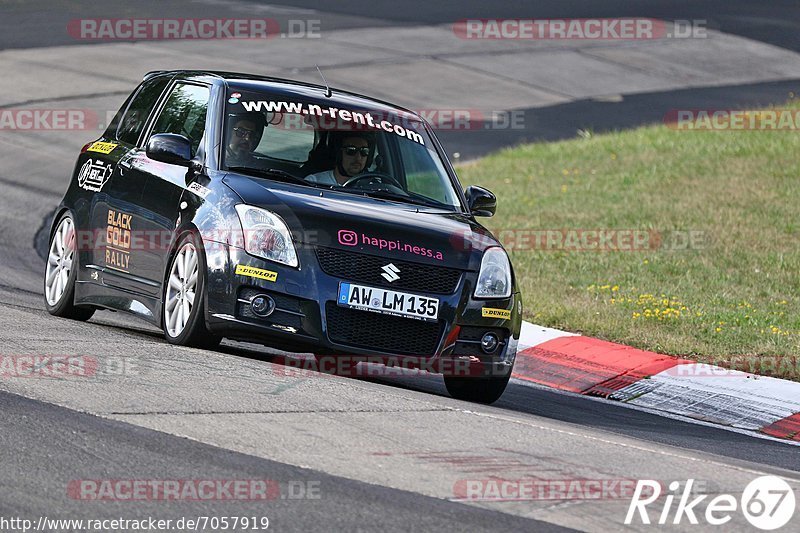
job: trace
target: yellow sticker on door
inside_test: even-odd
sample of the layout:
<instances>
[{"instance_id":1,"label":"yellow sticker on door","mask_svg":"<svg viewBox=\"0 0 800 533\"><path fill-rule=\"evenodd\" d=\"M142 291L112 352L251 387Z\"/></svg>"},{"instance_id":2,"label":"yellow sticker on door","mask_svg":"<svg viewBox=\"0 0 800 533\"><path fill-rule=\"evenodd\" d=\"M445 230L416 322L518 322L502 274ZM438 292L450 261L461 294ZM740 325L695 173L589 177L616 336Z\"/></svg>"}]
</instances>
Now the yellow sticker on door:
<instances>
[{"instance_id":1,"label":"yellow sticker on door","mask_svg":"<svg viewBox=\"0 0 800 533\"><path fill-rule=\"evenodd\" d=\"M91 144L87 149L87 151L96 152L104 154L109 154L119 145L116 143L98 141Z\"/></svg>"},{"instance_id":2,"label":"yellow sticker on door","mask_svg":"<svg viewBox=\"0 0 800 533\"><path fill-rule=\"evenodd\" d=\"M235 274L261 279L272 282L277 281L277 272L257 268L243 265L236 265Z\"/></svg>"},{"instance_id":3,"label":"yellow sticker on door","mask_svg":"<svg viewBox=\"0 0 800 533\"><path fill-rule=\"evenodd\" d=\"M511 318L511 312L510 310L491 308L487 308L483 307L482 310L482 317L489 318L497 318L507 320Z\"/></svg>"}]
</instances>

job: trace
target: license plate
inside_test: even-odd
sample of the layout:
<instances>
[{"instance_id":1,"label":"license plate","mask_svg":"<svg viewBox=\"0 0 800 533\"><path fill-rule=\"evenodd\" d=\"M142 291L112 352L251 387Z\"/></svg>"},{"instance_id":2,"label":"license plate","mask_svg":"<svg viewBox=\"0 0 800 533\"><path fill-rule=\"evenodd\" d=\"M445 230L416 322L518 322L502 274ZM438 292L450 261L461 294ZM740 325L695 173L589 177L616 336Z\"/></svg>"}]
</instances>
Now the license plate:
<instances>
[{"instance_id":1,"label":"license plate","mask_svg":"<svg viewBox=\"0 0 800 533\"><path fill-rule=\"evenodd\" d=\"M355 309L429 321L435 321L438 317L439 300L418 295L384 289L341 282L339 286L339 294L337 300L338 305Z\"/></svg>"}]
</instances>

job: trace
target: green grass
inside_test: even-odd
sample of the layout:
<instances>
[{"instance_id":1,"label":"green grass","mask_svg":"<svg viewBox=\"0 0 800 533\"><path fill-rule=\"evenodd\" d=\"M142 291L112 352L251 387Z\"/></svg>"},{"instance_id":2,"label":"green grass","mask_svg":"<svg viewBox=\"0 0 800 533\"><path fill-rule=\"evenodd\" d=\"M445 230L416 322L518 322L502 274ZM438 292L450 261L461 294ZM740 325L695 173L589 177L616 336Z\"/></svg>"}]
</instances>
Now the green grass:
<instances>
[{"instance_id":1,"label":"green grass","mask_svg":"<svg viewBox=\"0 0 800 533\"><path fill-rule=\"evenodd\" d=\"M586 135L562 142L530 144L506 150L457 168L463 185L480 184L498 194L497 216L481 220L498 236L509 229L636 229L669 232L702 232L705 242L688 249L664 249L626 252L514 250L510 253L525 302L524 318L538 324L573 331L650 350L705 361L719 361L732 356L795 356L800 349L800 131L677 131L661 125L601 135ZM785 106L800 110L800 103Z\"/></svg>"}]
</instances>

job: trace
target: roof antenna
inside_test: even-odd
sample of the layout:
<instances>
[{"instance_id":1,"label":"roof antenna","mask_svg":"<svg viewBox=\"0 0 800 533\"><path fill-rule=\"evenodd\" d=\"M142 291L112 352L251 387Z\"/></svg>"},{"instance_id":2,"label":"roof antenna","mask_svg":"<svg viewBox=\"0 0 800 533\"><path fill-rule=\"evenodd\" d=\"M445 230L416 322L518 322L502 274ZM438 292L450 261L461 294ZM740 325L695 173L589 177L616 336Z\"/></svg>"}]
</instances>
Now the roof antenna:
<instances>
[{"instance_id":1,"label":"roof antenna","mask_svg":"<svg viewBox=\"0 0 800 533\"><path fill-rule=\"evenodd\" d=\"M332 94L330 87L328 85L326 80L319 67L315 63L315 66L319 73L325 85L326 89L326 91L325 96L329 98L333 95Z\"/></svg>"}]
</instances>

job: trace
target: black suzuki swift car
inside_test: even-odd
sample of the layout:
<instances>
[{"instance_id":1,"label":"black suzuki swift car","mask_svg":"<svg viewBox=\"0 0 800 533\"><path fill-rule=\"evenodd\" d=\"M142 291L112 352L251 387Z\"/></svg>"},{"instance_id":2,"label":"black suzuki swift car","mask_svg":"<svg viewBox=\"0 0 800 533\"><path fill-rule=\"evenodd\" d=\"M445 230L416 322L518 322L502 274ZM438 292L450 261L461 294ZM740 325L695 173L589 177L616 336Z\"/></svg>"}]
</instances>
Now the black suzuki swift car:
<instances>
[{"instance_id":1,"label":"black suzuki swift car","mask_svg":"<svg viewBox=\"0 0 800 533\"><path fill-rule=\"evenodd\" d=\"M521 325L522 302L506 251L474 217L493 215L497 201L489 191L475 186L464 190L429 125L412 111L352 93L293 81L224 72L160 71L149 73L123 105L101 138L83 147L52 227L44 284L46 306L51 315L86 320L99 308L130 312L162 328L170 343L214 348L223 337L331 357L392 361L443 373L447 389L456 398L489 403L500 397L512 372Z\"/></svg>"}]
</instances>

